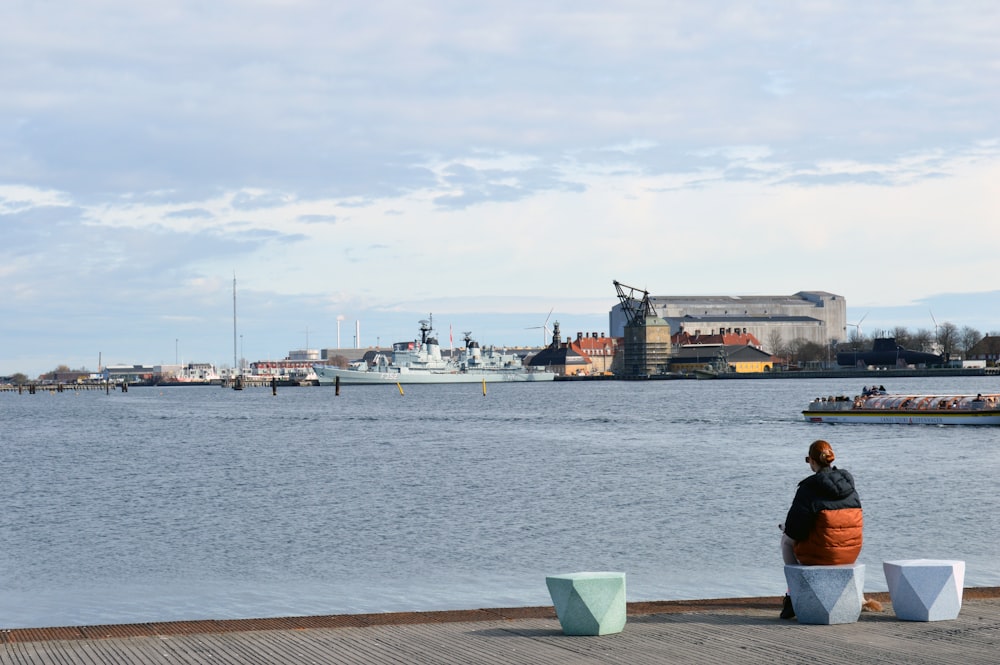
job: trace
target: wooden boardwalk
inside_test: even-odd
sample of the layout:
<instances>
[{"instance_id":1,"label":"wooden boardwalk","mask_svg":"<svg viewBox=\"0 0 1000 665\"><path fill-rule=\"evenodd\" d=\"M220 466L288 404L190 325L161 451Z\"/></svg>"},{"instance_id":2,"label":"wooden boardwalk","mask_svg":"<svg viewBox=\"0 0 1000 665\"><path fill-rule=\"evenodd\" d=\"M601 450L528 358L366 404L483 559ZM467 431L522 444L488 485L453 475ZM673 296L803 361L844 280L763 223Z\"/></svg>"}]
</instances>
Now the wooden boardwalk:
<instances>
[{"instance_id":1,"label":"wooden boardwalk","mask_svg":"<svg viewBox=\"0 0 1000 665\"><path fill-rule=\"evenodd\" d=\"M199 664L417 663L506 665L519 663L614 664L692 663L733 665L797 663L832 664L905 663L910 665L1000 663L1000 588L967 589L962 610L957 620L925 623L897 621L885 594L868 594L886 604L884 613L863 613L858 623L832 626L809 626L778 619L780 598L630 603L628 622L622 634L598 637L567 637L562 634L551 607L247 620L0 630L0 663L13 665L42 664L64 665Z\"/></svg>"}]
</instances>

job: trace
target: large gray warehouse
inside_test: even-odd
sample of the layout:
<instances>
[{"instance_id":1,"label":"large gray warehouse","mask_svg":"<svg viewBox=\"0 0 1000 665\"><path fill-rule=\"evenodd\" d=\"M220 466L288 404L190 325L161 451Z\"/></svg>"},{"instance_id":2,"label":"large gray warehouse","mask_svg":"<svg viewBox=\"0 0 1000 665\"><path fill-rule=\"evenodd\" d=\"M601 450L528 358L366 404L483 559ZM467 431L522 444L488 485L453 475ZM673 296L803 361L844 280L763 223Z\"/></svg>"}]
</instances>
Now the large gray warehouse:
<instances>
[{"instance_id":1,"label":"large gray warehouse","mask_svg":"<svg viewBox=\"0 0 1000 665\"><path fill-rule=\"evenodd\" d=\"M801 291L789 296L650 296L649 299L657 315L669 324L672 334L684 331L692 335L744 332L753 334L770 353L774 351L767 348L777 333L784 344L802 340L825 346L847 340L846 301L842 296L822 291ZM609 317L609 329L611 336L623 337L626 318L621 302L612 308Z\"/></svg>"}]
</instances>

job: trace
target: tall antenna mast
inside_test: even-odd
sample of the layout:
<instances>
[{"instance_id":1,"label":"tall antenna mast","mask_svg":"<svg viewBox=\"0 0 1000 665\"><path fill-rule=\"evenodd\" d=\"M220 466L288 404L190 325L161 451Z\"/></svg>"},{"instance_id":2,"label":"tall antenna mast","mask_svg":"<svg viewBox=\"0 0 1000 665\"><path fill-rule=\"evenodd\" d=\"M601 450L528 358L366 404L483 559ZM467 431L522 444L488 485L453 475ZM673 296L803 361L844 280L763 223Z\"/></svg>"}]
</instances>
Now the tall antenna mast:
<instances>
[{"instance_id":1,"label":"tall antenna mast","mask_svg":"<svg viewBox=\"0 0 1000 665\"><path fill-rule=\"evenodd\" d=\"M237 319L236 296L236 277L234 271L233 284L233 343L234 363L233 367L235 372L237 367Z\"/></svg>"}]
</instances>

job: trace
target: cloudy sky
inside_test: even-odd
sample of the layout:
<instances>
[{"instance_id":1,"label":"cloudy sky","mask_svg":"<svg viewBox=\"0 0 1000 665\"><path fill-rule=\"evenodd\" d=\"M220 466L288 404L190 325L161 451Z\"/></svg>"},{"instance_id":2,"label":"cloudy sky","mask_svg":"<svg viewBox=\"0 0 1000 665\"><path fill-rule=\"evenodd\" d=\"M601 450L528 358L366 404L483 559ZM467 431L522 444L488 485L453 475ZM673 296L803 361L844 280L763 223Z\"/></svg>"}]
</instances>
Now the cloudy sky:
<instances>
[{"instance_id":1,"label":"cloudy sky","mask_svg":"<svg viewBox=\"0 0 1000 665\"><path fill-rule=\"evenodd\" d=\"M259 0L229 1L7 0L0 13L0 373L38 374L62 364L206 362L233 363L233 276L237 277L240 353L251 360L282 357L293 348L338 346L384 344L414 337L418 320L432 314L443 339L469 329L482 344L540 344L541 325L558 320L564 333L606 330L616 280L662 295L776 295L820 289L846 296L850 321L864 320L864 332L901 325L917 329L944 322L1000 331L1000 5L987 1L613 2L523 2Z\"/></svg>"}]
</instances>

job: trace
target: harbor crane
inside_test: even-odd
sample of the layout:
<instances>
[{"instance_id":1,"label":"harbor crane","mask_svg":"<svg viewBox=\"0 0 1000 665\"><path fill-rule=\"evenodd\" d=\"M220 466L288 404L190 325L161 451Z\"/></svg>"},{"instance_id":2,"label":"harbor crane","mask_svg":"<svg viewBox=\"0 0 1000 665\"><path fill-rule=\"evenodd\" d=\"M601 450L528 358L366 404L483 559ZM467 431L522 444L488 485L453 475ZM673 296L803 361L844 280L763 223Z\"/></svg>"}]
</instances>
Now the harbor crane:
<instances>
[{"instance_id":1,"label":"harbor crane","mask_svg":"<svg viewBox=\"0 0 1000 665\"><path fill-rule=\"evenodd\" d=\"M639 325L644 325L647 317L657 315L650 301L648 291L626 285L614 280L613 282L626 317L628 326Z\"/></svg>"}]
</instances>

